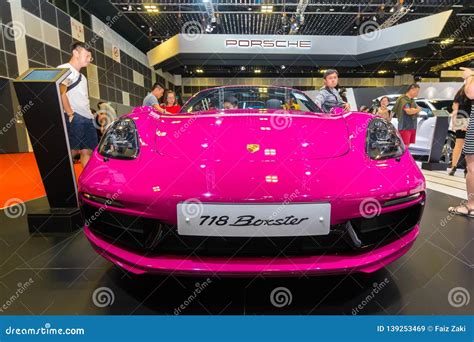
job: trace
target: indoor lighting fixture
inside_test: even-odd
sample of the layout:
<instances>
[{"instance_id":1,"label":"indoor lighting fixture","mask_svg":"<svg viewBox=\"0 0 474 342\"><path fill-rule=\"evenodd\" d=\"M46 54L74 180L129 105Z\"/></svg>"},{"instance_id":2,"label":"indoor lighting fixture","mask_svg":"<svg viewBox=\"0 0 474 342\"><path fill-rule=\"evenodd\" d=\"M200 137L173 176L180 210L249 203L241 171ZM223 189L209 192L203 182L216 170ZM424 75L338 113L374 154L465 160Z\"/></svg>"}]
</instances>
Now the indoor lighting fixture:
<instances>
[{"instance_id":1,"label":"indoor lighting fixture","mask_svg":"<svg viewBox=\"0 0 474 342\"><path fill-rule=\"evenodd\" d=\"M262 5L261 8L261 12L264 13L272 13L273 11L273 6L271 5Z\"/></svg>"},{"instance_id":2,"label":"indoor lighting fixture","mask_svg":"<svg viewBox=\"0 0 474 342\"><path fill-rule=\"evenodd\" d=\"M469 61L474 59L474 52L461 56L445 62L441 64L431 67L430 70L432 72L437 72L443 69L465 62Z\"/></svg>"},{"instance_id":3,"label":"indoor lighting fixture","mask_svg":"<svg viewBox=\"0 0 474 342\"><path fill-rule=\"evenodd\" d=\"M156 13L159 12L159 11L156 5L146 5L144 6L147 11L148 12L152 13Z\"/></svg>"},{"instance_id":4,"label":"indoor lighting fixture","mask_svg":"<svg viewBox=\"0 0 474 342\"><path fill-rule=\"evenodd\" d=\"M402 64L403 63L407 63L412 61L414 59L411 57L405 57L401 59Z\"/></svg>"},{"instance_id":5,"label":"indoor lighting fixture","mask_svg":"<svg viewBox=\"0 0 474 342\"><path fill-rule=\"evenodd\" d=\"M380 70L379 69L378 74L385 74L389 71L385 70Z\"/></svg>"},{"instance_id":6,"label":"indoor lighting fixture","mask_svg":"<svg viewBox=\"0 0 474 342\"><path fill-rule=\"evenodd\" d=\"M261 73L261 70L259 69L255 69L254 72L257 73Z\"/></svg>"},{"instance_id":7,"label":"indoor lighting fixture","mask_svg":"<svg viewBox=\"0 0 474 342\"><path fill-rule=\"evenodd\" d=\"M439 43L442 45L446 45L450 44L454 42L454 39L452 38L448 38L443 40Z\"/></svg>"},{"instance_id":8,"label":"indoor lighting fixture","mask_svg":"<svg viewBox=\"0 0 474 342\"><path fill-rule=\"evenodd\" d=\"M203 73L204 72L203 69L199 69L201 68L197 69L196 68L196 73Z\"/></svg>"}]
</instances>

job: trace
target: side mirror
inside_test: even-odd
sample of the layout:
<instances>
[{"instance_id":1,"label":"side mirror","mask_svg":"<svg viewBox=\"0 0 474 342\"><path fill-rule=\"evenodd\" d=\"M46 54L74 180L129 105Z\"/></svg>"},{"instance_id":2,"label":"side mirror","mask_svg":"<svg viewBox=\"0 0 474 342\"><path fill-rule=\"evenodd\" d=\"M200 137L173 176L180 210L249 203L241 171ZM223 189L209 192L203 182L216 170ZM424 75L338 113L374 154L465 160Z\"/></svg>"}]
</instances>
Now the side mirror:
<instances>
[{"instance_id":1,"label":"side mirror","mask_svg":"<svg viewBox=\"0 0 474 342\"><path fill-rule=\"evenodd\" d=\"M422 110L422 111L419 112L419 116L423 119L427 119L428 118L428 114L427 112Z\"/></svg>"}]
</instances>

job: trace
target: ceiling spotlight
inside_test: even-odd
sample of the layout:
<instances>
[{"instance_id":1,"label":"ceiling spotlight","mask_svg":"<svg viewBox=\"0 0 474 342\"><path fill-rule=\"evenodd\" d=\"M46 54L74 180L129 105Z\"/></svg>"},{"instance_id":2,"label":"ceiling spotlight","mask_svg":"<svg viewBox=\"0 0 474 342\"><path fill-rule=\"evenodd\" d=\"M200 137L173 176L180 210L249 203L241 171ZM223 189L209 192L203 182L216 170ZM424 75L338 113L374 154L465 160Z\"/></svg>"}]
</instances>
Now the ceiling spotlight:
<instances>
[{"instance_id":1,"label":"ceiling spotlight","mask_svg":"<svg viewBox=\"0 0 474 342\"><path fill-rule=\"evenodd\" d=\"M122 9L126 11L128 8L127 6L123 6Z\"/></svg>"},{"instance_id":2,"label":"ceiling spotlight","mask_svg":"<svg viewBox=\"0 0 474 342\"><path fill-rule=\"evenodd\" d=\"M128 6L128 11L132 11L133 9L131 5Z\"/></svg>"},{"instance_id":3,"label":"ceiling spotlight","mask_svg":"<svg viewBox=\"0 0 474 342\"><path fill-rule=\"evenodd\" d=\"M251 11L253 10L252 7L247 7L249 8L246 10Z\"/></svg>"},{"instance_id":4,"label":"ceiling spotlight","mask_svg":"<svg viewBox=\"0 0 474 342\"><path fill-rule=\"evenodd\" d=\"M240 69L241 71L245 71L246 69L246 67L245 66L241 66Z\"/></svg>"},{"instance_id":5,"label":"ceiling spotlight","mask_svg":"<svg viewBox=\"0 0 474 342\"><path fill-rule=\"evenodd\" d=\"M139 11L143 10L142 9L141 6L138 6L137 9Z\"/></svg>"},{"instance_id":6,"label":"ceiling spotlight","mask_svg":"<svg viewBox=\"0 0 474 342\"><path fill-rule=\"evenodd\" d=\"M412 61L414 59L411 57L405 57L401 59L402 64L403 63L407 63Z\"/></svg>"},{"instance_id":7,"label":"ceiling spotlight","mask_svg":"<svg viewBox=\"0 0 474 342\"><path fill-rule=\"evenodd\" d=\"M393 7L388 11L391 13L393 13L395 11L395 7Z\"/></svg>"},{"instance_id":8,"label":"ceiling spotlight","mask_svg":"<svg viewBox=\"0 0 474 342\"><path fill-rule=\"evenodd\" d=\"M281 65L280 67L282 70L286 69L286 66L285 65Z\"/></svg>"},{"instance_id":9,"label":"ceiling spotlight","mask_svg":"<svg viewBox=\"0 0 474 342\"><path fill-rule=\"evenodd\" d=\"M385 74L389 71L385 70L380 70L379 69L378 74Z\"/></svg>"},{"instance_id":10,"label":"ceiling spotlight","mask_svg":"<svg viewBox=\"0 0 474 342\"><path fill-rule=\"evenodd\" d=\"M259 69L255 69L254 72L257 73L261 73L261 70Z\"/></svg>"},{"instance_id":11,"label":"ceiling spotlight","mask_svg":"<svg viewBox=\"0 0 474 342\"><path fill-rule=\"evenodd\" d=\"M446 45L450 44L454 42L454 39L452 38L448 38L443 40L439 43L442 45Z\"/></svg>"},{"instance_id":12,"label":"ceiling spotlight","mask_svg":"<svg viewBox=\"0 0 474 342\"><path fill-rule=\"evenodd\" d=\"M205 71L202 69L198 68L197 70L196 68L196 73L202 73Z\"/></svg>"},{"instance_id":13,"label":"ceiling spotlight","mask_svg":"<svg viewBox=\"0 0 474 342\"><path fill-rule=\"evenodd\" d=\"M273 6L271 5L262 5L261 8L261 12L264 13L272 13L273 11Z\"/></svg>"},{"instance_id":14,"label":"ceiling spotlight","mask_svg":"<svg viewBox=\"0 0 474 342\"><path fill-rule=\"evenodd\" d=\"M328 70L326 69L321 69L320 72L322 74L323 74Z\"/></svg>"},{"instance_id":15,"label":"ceiling spotlight","mask_svg":"<svg viewBox=\"0 0 474 342\"><path fill-rule=\"evenodd\" d=\"M330 8L329 11L332 12L334 11L334 8Z\"/></svg>"},{"instance_id":16,"label":"ceiling spotlight","mask_svg":"<svg viewBox=\"0 0 474 342\"><path fill-rule=\"evenodd\" d=\"M159 11L156 5L146 5L144 6L147 11L148 12L152 13L156 13L159 12Z\"/></svg>"},{"instance_id":17,"label":"ceiling spotlight","mask_svg":"<svg viewBox=\"0 0 474 342\"><path fill-rule=\"evenodd\" d=\"M140 25L141 28L145 28L147 26L143 25Z\"/></svg>"}]
</instances>

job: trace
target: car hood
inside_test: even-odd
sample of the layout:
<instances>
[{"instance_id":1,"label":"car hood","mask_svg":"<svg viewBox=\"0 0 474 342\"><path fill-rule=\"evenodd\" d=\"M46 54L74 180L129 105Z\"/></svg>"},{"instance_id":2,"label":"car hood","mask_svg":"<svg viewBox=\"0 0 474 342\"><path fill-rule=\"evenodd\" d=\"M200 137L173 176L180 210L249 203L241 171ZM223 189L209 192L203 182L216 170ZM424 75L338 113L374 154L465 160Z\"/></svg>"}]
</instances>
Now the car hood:
<instances>
[{"instance_id":1,"label":"car hood","mask_svg":"<svg viewBox=\"0 0 474 342\"><path fill-rule=\"evenodd\" d=\"M160 116L155 135L155 150L161 155L174 158L187 158L190 162L198 160L239 160L245 159L264 160L319 159L336 157L347 153L350 147L348 131L344 117L340 115L335 115L295 112L256 112L226 111L225 114L219 113L203 113L191 115Z\"/></svg>"}]
</instances>

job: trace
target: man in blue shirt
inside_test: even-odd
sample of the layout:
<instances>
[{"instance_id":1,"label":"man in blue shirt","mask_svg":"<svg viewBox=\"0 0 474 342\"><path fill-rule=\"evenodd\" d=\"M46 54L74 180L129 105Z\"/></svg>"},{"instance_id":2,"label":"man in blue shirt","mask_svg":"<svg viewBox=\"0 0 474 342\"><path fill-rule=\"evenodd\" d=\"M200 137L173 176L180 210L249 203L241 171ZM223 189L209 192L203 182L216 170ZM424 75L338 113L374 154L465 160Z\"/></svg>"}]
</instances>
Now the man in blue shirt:
<instances>
[{"instance_id":1,"label":"man in blue shirt","mask_svg":"<svg viewBox=\"0 0 474 342\"><path fill-rule=\"evenodd\" d=\"M151 92L144 98L143 102L143 106L150 106L154 108L157 112L164 114L168 114L166 110L160 106L159 101L159 100L163 95L164 91L164 87L159 84L160 83L155 83L152 87Z\"/></svg>"}]
</instances>

